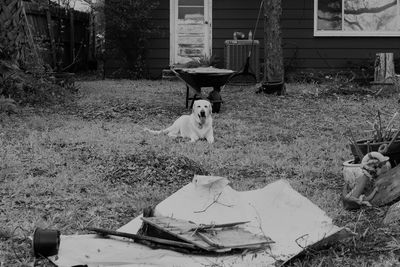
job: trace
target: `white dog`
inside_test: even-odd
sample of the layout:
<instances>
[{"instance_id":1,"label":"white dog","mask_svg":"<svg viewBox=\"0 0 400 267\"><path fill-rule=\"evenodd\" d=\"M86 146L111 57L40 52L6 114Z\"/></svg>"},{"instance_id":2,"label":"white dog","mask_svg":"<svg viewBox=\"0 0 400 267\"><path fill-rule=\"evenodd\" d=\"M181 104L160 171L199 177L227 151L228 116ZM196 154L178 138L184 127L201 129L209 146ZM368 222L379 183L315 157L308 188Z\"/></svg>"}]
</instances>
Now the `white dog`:
<instances>
[{"instance_id":1,"label":"white dog","mask_svg":"<svg viewBox=\"0 0 400 267\"><path fill-rule=\"evenodd\" d=\"M166 133L172 137L176 137L180 136L186 138L190 138L190 142L194 142L200 139L206 139L209 143L213 143L214 141L212 123L212 107L210 102L206 100L196 100L193 105L193 109L191 115L183 115L176 120L171 126L163 130L157 131L151 130L146 128L144 129L148 131L155 134Z\"/></svg>"}]
</instances>

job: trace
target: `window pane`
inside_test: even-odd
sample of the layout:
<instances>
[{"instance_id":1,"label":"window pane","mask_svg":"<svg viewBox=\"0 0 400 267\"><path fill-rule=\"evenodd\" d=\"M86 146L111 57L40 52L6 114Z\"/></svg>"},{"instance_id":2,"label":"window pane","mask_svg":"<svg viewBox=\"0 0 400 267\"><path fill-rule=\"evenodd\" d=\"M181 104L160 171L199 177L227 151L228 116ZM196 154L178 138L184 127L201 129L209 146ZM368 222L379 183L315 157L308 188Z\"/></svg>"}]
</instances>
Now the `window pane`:
<instances>
[{"instance_id":1,"label":"window pane","mask_svg":"<svg viewBox=\"0 0 400 267\"><path fill-rule=\"evenodd\" d=\"M194 20L198 21L199 20L204 20L204 8L202 7L179 7L178 18L178 19L187 20Z\"/></svg>"},{"instance_id":2,"label":"window pane","mask_svg":"<svg viewBox=\"0 0 400 267\"><path fill-rule=\"evenodd\" d=\"M179 6L204 6L204 0L179 0Z\"/></svg>"},{"instance_id":3,"label":"window pane","mask_svg":"<svg viewBox=\"0 0 400 267\"><path fill-rule=\"evenodd\" d=\"M344 0L344 31L399 31L397 0Z\"/></svg>"},{"instance_id":4,"label":"window pane","mask_svg":"<svg viewBox=\"0 0 400 267\"><path fill-rule=\"evenodd\" d=\"M320 30L342 30L342 0L318 0L317 29Z\"/></svg>"}]
</instances>

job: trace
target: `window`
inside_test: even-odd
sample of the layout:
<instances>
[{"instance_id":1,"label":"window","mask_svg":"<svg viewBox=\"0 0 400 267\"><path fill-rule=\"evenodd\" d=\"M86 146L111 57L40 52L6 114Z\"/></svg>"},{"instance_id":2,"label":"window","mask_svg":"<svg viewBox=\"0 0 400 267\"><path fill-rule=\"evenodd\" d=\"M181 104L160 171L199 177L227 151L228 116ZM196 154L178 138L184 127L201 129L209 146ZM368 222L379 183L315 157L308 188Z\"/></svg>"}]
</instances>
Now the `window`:
<instances>
[{"instance_id":1,"label":"window","mask_svg":"<svg viewBox=\"0 0 400 267\"><path fill-rule=\"evenodd\" d=\"M182 20L191 21L195 20L196 21L204 21L204 0L179 0L178 5L178 19Z\"/></svg>"},{"instance_id":2,"label":"window","mask_svg":"<svg viewBox=\"0 0 400 267\"><path fill-rule=\"evenodd\" d=\"M317 36L400 36L400 0L314 0L314 35Z\"/></svg>"}]
</instances>

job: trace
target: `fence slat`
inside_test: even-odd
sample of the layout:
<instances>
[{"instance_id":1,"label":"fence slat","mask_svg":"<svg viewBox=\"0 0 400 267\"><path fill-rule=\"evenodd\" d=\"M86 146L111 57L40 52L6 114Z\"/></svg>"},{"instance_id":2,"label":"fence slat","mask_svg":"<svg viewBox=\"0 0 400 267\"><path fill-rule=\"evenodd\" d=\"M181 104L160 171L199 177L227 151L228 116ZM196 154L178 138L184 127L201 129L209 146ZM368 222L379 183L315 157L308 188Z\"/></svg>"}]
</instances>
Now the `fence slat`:
<instances>
[{"instance_id":1,"label":"fence slat","mask_svg":"<svg viewBox=\"0 0 400 267\"><path fill-rule=\"evenodd\" d=\"M62 60L62 67L70 66L76 58L81 62L81 68L87 68L82 64L87 62L88 58L88 51L84 50L78 52L75 51L76 43L82 44L87 48L89 45L89 31L87 25L89 24L90 14L88 13L76 11L69 12L67 9L55 6L50 6L50 8L44 8L34 3L24 2L25 10L28 21L31 28L33 37L37 40L41 40L41 50L44 61L55 68L57 65L57 60ZM59 27L55 26L55 21L63 23Z\"/></svg>"}]
</instances>

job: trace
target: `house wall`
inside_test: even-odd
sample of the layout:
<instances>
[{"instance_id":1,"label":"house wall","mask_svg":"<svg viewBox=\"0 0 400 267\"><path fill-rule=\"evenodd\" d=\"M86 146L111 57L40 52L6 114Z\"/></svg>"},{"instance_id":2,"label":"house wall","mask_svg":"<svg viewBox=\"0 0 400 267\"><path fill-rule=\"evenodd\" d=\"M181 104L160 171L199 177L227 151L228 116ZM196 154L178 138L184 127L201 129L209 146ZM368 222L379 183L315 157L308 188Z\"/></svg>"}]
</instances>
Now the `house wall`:
<instances>
[{"instance_id":1,"label":"house wall","mask_svg":"<svg viewBox=\"0 0 400 267\"><path fill-rule=\"evenodd\" d=\"M151 36L147 45L147 51L145 57L147 68L144 72L146 77L154 79L161 78L162 69L168 68L169 62L169 0L158 0L159 4L156 10L152 14L152 22L156 28L156 32L151 34ZM105 11L106 24L105 35L105 46L106 52L104 66L106 77L115 78L132 78L127 70L132 63L130 58L136 58L135 48L133 44L138 37L132 36L115 36L112 29L107 22L112 14L109 10L113 8L113 4L118 2L121 0L106 0L105 3L106 6Z\"/></svg>"},{"instance_id":2,"label":"house wall","mask_svg":"<svg viewBox=\"0 0 400 267\"><path fill-rule=\"evenodd\" d=\"M261 14L257 29L254 35L254 29L260 5L260 0L249 0L245 1L241 0L217 0L213 2L213 40L212 44L213 50L213 56L218 63L217 67L224 67L224 46L226 40L232 40L235 31L244 33L247 39L250 29L252 32L254 38L260 42L260 61L262 61L263 55L262 49L263 37L263 14ZM244 65L247 55L243 59L239 59L236 61ZM261 67L258 71L262 71ZM257 53L253 53L254 56ZM251 66L255 66L252 63Z\"/></svg>"},{"instance_id":3,"label":"house wall","mask_svg":"<svg viewBox=\"0 0 400 267\"><path fill-rule=\"evenodd\" d=\"M282 14L281 19L282 41L285 69L288 74L295 72L308 71L318 71L325 72L336 71L351 68L357 71L364 67L372 67L376 53L381 52L394 52L397 59L400 52L400 37L314 37L313 33L314 11L314 0L284 0L282 3ZM231 39L234 31L241 31L247 34L249 30L254 28L259 8L260 0L216 0L213 4L213 53L218 57L223 57L224 40ZM262 13L255 38L260 40L260 66L262 66L263 56L263 15Z\"/></svg>"},{"instance_id":4,"label":"house wall","mask_svg":"<svg viewBox=\"0 0 400 267\"><path fill-rule=\"evenodd\" d=\"M314 0L308 0L301 1L295 0L286 0L281 2L283 6L282 23L283 43L285 63L290 70L302 71L311 69L319 71L325 71L352 68L357 71L362 66L368 66L372 67L376 53L381 52L394 52L397 58L399 54L400 42L400 37L313 37Z\"/></svg>"},{"instance_id":5,"label":"house wall","mask_svg":"<svg viewBox=\"0 0 400 267\"><path fill-rule=\"evenodd\" d=\"M157 28L158 27L156 35L154 33L151 40L150 40L148 48L147 61L149 69L150 77L154 79L161 78L163 69L169 69L169 58L170 54L169 50L170 44L170 14L170 7L169 0L159 0L160 6L153 12L153 21Z\"/></svg>"},{"instance_id":6,"label":"house wall","mask_svg":"<svg viewBox=\"0 0 400 267\"><path fill-rule=\"evenodd\" d=\"M327 72L331 70L346 69L350 67L358 69L362 66L371 66L377 52L394 52L397 59L400 52L400 37L313 37L314 0L284 0L281 5L283 10L281 19L282 27L282 41L286 73L312 70ZM260 0L213 0L213 55L219 63L218 67L223 67L224 55L224 41L232 38L234 31L241 31L247 35L250 30L254 31ZM151 78L160 78L162 70L169 67L169 0L159 0L160 5L153 15L154 23L159 27L158 32L150 41L147 61ZM255 39L260 40L260 61L263 62L263 16L261 16Z\"/></svg>"}]
</instances>

